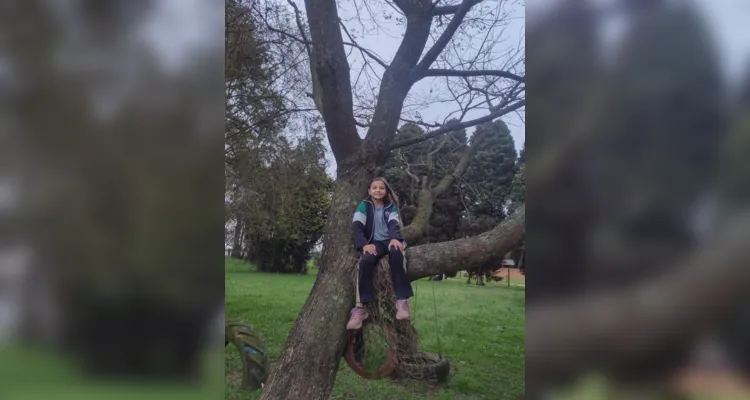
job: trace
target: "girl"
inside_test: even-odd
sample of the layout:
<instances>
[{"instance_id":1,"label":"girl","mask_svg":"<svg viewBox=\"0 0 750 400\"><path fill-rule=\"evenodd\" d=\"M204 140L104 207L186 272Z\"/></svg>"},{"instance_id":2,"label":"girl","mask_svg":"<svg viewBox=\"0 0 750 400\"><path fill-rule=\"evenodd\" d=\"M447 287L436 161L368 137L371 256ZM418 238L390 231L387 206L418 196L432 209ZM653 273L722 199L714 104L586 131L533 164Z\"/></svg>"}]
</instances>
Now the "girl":
<instances>
[{"instance_id":1,"label":"girl","mask_svg":"<svg viewBox=\"0 0 750 400\"><path fill-rule=\"evenodd\" d=\"M353 330L360 329L364 320L370 316L363 306L374 299L373 289L373 275L379 260L387 254L389 258L390 269L396 296L396 320L409 320L410 316L408 303L407 299L413 296L412 287L406 274L403 251L404 245L400 229L400 219L398 213L398 200L384 178L375 178L370 184L368 191L368 198L359 203L353 218L352 227L355 248L363 253L360 259L357 272L356 305L351 311L351 316L346 329Z\"/></svg>"}]
</instances>

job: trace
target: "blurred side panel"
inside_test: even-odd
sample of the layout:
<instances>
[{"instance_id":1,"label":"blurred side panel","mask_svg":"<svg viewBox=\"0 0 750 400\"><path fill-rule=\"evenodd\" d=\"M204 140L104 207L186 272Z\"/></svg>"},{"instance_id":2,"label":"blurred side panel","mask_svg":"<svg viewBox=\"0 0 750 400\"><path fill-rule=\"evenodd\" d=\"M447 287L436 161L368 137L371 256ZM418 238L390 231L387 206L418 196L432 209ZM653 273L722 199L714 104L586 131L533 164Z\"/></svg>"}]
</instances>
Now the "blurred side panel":
<instances>
[{"instance_id":1,"label":"blurred side panel","mask_svg":"<svg viewBox=\"0 0 750 400\"><path fill-rule=\"evenodd\" d=\"M750 7L733 1L531 0L527 9L528 158L526 266L527 282L527 395L531 398L676 398L748 398L750 394L750 268L750 218L750 156L750 74L750 41L740 14L750 17Z\"/></svg>"},{"instance_id":2,"label":"blurred side panel","mask_svg":"<svg viewBox=\"0 0 750 400\"><path fill-rule=\"evenodd\" d=\"M223 394L223 255L224 5L220 0L59 0L8 0L0 8L0 344L0 398L28 399L121 398L221 398Z\"/></svg>"}]
</instances>

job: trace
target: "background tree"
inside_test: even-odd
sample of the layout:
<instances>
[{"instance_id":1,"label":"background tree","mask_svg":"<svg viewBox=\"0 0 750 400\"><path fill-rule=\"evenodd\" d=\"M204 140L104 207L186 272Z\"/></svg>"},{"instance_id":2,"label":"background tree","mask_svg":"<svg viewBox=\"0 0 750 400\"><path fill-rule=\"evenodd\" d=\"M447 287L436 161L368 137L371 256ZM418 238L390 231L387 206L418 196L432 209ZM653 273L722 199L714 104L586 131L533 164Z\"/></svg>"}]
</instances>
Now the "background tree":
<instances>
[{"instance_id":1,"label":"background tree","mask_svg":"<svg viewBox=\"0 0 750 400\"><path fill-rule=\"evenodd\" d=\"M481 146L470 163L468 170L460 185L463 196L462 202L466 205L466 211L462 223L460 235L464 237L479 234L490 230L506 217L508 210L508 200L515 171L517 155L513 139L506 124L501 121L479 124L474 134L484 138ZM502 257L477 268L466 270L469 274L468 282L475 278L478 285L484 285L484 279L490 279L492 273L501 267Z\"/></svg>"},{"instance_id":2,"label":"background tree","mask_svg":"<svg viewBox=\"0 0 750 400\"><path fill-rule=\"evenodd\" d=\"M501 120L478 125L474 135L485 135L481 147L472 160L461 186L464 192L464 200L467 205L469 216L476 218L486 217L493 219L496 224L506 216L506 203L516 169L517 154L513 139L507 126Z\"/></svg>"},{"instance_id":3,"label":"background tree","mask_svg":"<svg viewBox=\"0 0 750 400\"><path fill-rule=\"evenodd\" d=\"M313 247L317 244L322 234L330 203L331 179L325 174L324 149L321 136L308 139L303 139L295 149L285 149L289 154L283 154L268 166L268 175L272 179L265 182L265 187L259 190L259 201L247 204L248 208L260 207L267 218L262 225L246 229L248 251L245 258L256 263L260 271L307 273L307 262L312 256Z\"/></svg>"},{"instance_id":4,"label":"background tree","mask_svg":"<svg viewBox=\"0 0 750 400\"><path fill-rule=\"evenodd\" d=\"M225 135L226 191L228 218L227 225L232 249L231 256L255 262L261 271L305 273L312 249L320 238L330 202L329 194L331 182L326 174L325 150L320 133L308 125L303 128L311 132L293 144L284 132L289 123L289 106L286 98L280 94L277 82L288 74L286 54L279 60L272 51L278 45L268 42L268 32L259 27L247 5L233 0L226 0L226 54L227 128Z\"/></svg>"}]
</instances>

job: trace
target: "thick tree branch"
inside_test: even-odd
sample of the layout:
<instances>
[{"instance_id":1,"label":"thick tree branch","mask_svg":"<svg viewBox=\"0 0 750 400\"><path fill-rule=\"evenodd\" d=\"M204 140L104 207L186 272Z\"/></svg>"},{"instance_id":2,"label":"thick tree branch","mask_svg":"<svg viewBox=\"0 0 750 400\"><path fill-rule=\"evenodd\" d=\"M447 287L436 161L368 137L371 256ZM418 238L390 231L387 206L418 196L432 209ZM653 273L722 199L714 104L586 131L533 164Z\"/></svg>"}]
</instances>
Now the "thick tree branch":
<instances>
[{"instance_id":1,"label":"thick tree branch","mask_svg":"<svg viewBox=\"0 0 750 400\"><path fill-rule=\"evenodd\" d=\"M436 16L447 15L455 14L459 9L460 5L451 5L449 6L440 6L433 9L432 15ZM478 4L483 0L471 0L472 6Z\"/></svg>"},{"instance_id":2,"label":"thick tree branch","mask_svg":"<svg viewBox=\"0 0 750 400\"><path fill-rule=\"evenodd\" d=\"M475 137L471 145L464 152L461 158L455 167L453 172L443 177L436 187L432 189L433 195L435 198L448 191L448 189L452 186L456 179L462 176L466 171L470 162L473 158L476 152L483 141L483 136Z\"/></svg>"},{"instance_id":3,"label":"thick tree branch","mask_svg":"<svg viewBox=\"0 0 750 400\"><path fill-rule=\"evenodd\" d=\"M416 144L428 140L457 129L463 129L487 122L490 122L509 113L519 109L525 105L525 99L523 100L519 100L511 104L497 110L483 117L472 120L447 125L433 131L424 134L417 137L403 140L392 143L390 147L391 150Z\"/></svg>"},{"instance_id":4,"label":"thick tree branch","mask_svg":"<svg viewBox=\"0 0 750 400\"><path fill-rule=\"evenodd\" d=\"M400 122L409 123L417 125L428 128L438 128L443 125L437 122L431 123L425 122L421 120L416 120L402 117L398 119ZM369 128L373 124L369 120L369 116L364 114L358 114L354 117L368 121L366 122L358 122L358 126L367 127ZM396 131L399 132L399 130Z\"/></svg>"},{"instance_id":5,"label":"thick tree branch","mask_svg":"<svg viewBox=\"0 0 750 400\"><path fill-rule=\"evenodd\" d=\"M670 269L672 273L618 293L607 292L597 296L589 295L581 299L528 309L527 314L527 381L538 387L549 385L593 367L607 371L645 359L674 342L677 337L687 340L694 339L706 329L722 321L733 307L750 299L750 245L750 216L745 216L684 264Z\"/></svg>"},{"instance_id":6,"label":"thick tree branch","mask_svg":"<svg viewBox=\"0 0 750 400\"><path fill-rule=\"evenodd\" d=\"M525 78L510 72L499 70L463 70L441 69L428 69L422 73L413 75L417 81L425 77L465 77L488 76L494 76L511 79L521 83L525 82Z\"/></svg>"},{"instance_id":7,"label":"thick tree branch","mask_svg":"<svg viewBox=\"0 0 750 400\"><path fill-rule=\"evenodd\" d=\"M411 280L439 274L456 272L473 268L478 266L501 258L521 241L525 232L525 206L522 205L507 219L502 222L491 231L472 237L445 242L421 245L408 248L406 252L408 275Z\"/></svg>"},{"instance_id":8,"label":"thick tree branch","mask_svg":"<svg viewBox=\"0 0 750 400\"><path fill-rule=\"evenodd\" d=\"M419 177L410 171L411 166L406 161L406 167L404 170L407 175L411 180L413 182L418 183L419 181Z\"/></svg>"},{"instance_id":9,"label":"thick tree branch","mask_svg":"<svg viewBox=\"0 0 750 400\"><path fill-rule=\"evenodd\" d=\"M403 39L390 65L384 72L380 85L378 99L373 115L371 125L366 135L364 145L366 154L374 163L379 165L383 163L389 154L389 145L395 134L403 108L403 104L412 85L410 75L418 61L428 39L432 21L431 15L427 15L418 8L412 10L405 4L399 4L399 8L404 6L407 22L406 31Z\"/></svg>"},{"instance_id":10,"label":"thick tree branch","mask_svg":"<svg viewBox=\"0 0 750 400\"><path fill-rule=\"evenodd\" d=\"M413 7L411 7L411 2L407 0L393 0L393 3L397 6L399 10L405 14L413 9Z\"/></svg>"},{"instance_id":11,"label":"thick tree branch","mask_svg":"<svg viewBox=\"0 0 750 400\"><path fill-rule=\"evenodd\" d=\"M434 201L440 196L448 191L457 178L461 177L465 172L479 147L482 141L480 136L473 141L471 145L465 149L459 161L452 172L443 177L435 187L431 187L431 178L434 167L434 163L428 161L429 171L427 177L423 183L418 196L418 209L411 223L403 229L403 233L404 237L407 242L414 242L419 240L424 234L427 229L434 206ZM436 146L436 151L440 149L443 146Z\"/></svg>"},{"instance_id":12,"label":"thick tree branch","mask_svg":"<svg viewBox=\"0 0 750 400\"><path fill-rule=\"evenodd\" d=\"M483 0L464 0L461 4L457 6L457 10L453 13L453 17L443 32L416 67L414 71L417 75L422 72L428 69L448 44L463 21L466 15L473 6L481 2Z\"/></svg>"},{"instance_id":13,"label":"thick tree branch","mask_svg":"<svg viewBox=\"0 0 750 400\"><path fill-rule=\"evenodd\" d=\"M335 158L339 163L357 153L360 147L361 141L357 132L353 111L352 91L350 81L349 67L338 22L338 12L335 0L305 0L312 44L313 68L313 75L319 84L321 101L324 105L323 116L330 145Z\"/></svg>"}]
</instances>

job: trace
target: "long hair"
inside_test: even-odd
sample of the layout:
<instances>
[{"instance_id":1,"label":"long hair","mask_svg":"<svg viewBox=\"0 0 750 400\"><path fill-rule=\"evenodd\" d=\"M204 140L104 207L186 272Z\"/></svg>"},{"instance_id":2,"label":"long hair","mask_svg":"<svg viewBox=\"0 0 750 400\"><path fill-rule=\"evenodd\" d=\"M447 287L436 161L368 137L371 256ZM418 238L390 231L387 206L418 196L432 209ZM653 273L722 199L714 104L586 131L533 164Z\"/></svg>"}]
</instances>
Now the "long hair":
<instances>
[{"instance_id":1,"label":"long hair","mask_svg":"<svg viewBox=\"0 0 750 400\"><path fill-rule=\"evenodd\" d=\"M395 192L390 186L387 181L384 177L376 177L369 183L371 187L372 183L378 181L383 182L386 188L386 197L400 209L400 205L398 197ZM397 220L398 224L401 229L404 227L400 212L399 212Z\"/></svg>"},{"instance_id":2,"label":"long hair","mask_svg":"<svg viewBox=\"0 0 750 400\"><path fill-rule=\"evenodd\" d=\"M383 182L386 188L386 197L400 209L400 207L398 196L396 194L390 186L387 181L384 177L375 177L370 183L371 187L372 183L378 181ZM398 211L397 218L397 222L400 229L404 228L402 217L400 210ZM406 259L404 259L404 268L406 268ZM406 246L406 241L403 241L404 246Z\"/></svg>"},{"instance_id":3,"label":"long hair","mask_svg":"<svg viewBox=\"0 0 750 400\"><path fill-rule=\"evenodd\" d=\"M394 203L398 207L400 207L399 201L397 196L390 186L387 181L384 177L375 177L370 183L370 187L374 182L378 181L383 182L386 188L386 196L389 200L390 202Z\"/></svg>"}]
</instances>

